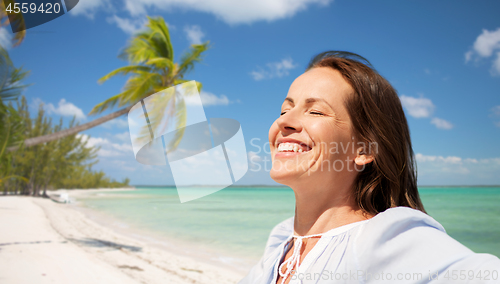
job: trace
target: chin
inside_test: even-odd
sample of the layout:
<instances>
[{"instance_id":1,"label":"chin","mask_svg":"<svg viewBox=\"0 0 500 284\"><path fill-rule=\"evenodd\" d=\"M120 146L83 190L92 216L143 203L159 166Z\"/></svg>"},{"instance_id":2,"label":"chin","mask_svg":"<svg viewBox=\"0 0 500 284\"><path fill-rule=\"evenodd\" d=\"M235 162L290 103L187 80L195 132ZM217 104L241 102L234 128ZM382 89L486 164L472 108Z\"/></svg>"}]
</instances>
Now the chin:
<instances>
[{"instance_id":1,"label":"chin","mask_svg":"<svg viewBox=\"0 0 500 284\"><path fill-rule=\"evenodd\" d=\"M292 184L296 183L297 179L302 175L305 173L300 173L296 171L275 170L271 170L270 173L270 177L275 181L278 183L291 187Z\"/></svg>"}]
</instances>

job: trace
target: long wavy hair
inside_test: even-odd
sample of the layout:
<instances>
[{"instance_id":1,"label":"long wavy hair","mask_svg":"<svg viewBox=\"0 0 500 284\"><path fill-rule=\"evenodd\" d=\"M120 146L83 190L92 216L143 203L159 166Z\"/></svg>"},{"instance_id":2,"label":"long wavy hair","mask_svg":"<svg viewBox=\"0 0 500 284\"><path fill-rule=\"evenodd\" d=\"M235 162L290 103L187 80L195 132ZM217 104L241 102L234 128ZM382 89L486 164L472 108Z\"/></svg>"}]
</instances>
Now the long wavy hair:
<instances>
[{"instance_id":1,"label":"long wavy hair","mask_svg":"<svg viewBox=\"0 0 500 284\"><path fill-rule=\"evenodd\" d=\"M372 66L368 60L359 55L343 51L328 51L319 54L312 58L306 70L318 67L328 67L339 71L355 92L346 100L345 105L353 125L353 129L357 139L370 145L377 145L376 151L370 153L375 159L368 165L356 177L354 189L355 200L360 208L366 212L375 215L391 207L404 206L426 212L420 199L417 187L417 180L416 165L410 137L409 127L399 98L396 91L387 80L380 75Z\"/></svg>"}]
</instances>

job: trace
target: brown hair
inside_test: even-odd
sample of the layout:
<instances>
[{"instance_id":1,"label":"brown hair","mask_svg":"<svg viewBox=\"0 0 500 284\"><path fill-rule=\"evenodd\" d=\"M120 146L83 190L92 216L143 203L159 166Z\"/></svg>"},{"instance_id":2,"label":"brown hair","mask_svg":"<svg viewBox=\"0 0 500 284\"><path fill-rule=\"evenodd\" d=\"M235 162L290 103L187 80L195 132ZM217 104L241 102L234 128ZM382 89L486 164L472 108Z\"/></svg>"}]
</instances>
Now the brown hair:
<instances>
[{"instance_id":1,"label":"brown hair","mask_svg":"<svg viewBox=\"0 0 500 284\"><path fill-rule=\"evenodd\" d=\"M345 105L351 119L355 134L359 140L369 144L373 143L377 146L377 150L371 154L374 158L373 162L367 165L356 177L354 189L355 199L359 207L366 212L375 215L391 207L402 206L410 207L425 212L424 208L419 196L417 185L416 166L410 138L409 127L399 98L396 91L385 78L380 75L365 58L353 53L340 51L328 51L317 55L310 62L306 71L316 67L329 67L339 71L347 82L353 87L354 93L346 100Z\"/></svg>"}]
</instances>

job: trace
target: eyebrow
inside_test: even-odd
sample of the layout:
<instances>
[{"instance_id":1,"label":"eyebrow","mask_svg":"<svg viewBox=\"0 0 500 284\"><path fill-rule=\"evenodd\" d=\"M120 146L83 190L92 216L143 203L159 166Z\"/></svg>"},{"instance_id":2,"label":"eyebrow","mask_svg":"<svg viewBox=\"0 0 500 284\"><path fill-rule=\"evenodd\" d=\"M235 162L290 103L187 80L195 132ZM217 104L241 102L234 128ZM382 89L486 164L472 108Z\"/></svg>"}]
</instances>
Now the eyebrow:
<instances>
[{"instance_id":1,"label":"eyebrow","mask_svg":"<svg viewBox=\"0 0 500 284\"><path fill-rule=\"evenodd\" d=\"M316 102L322 102L326 104L331 108L333 109L333 107L325 100L321 98L307 98L305 101L306 104L308 104ZM287 96L284 100L289 102L293 105L295 105L294 100L292 98L288 97Z\"/></svg>"}]
</instances>

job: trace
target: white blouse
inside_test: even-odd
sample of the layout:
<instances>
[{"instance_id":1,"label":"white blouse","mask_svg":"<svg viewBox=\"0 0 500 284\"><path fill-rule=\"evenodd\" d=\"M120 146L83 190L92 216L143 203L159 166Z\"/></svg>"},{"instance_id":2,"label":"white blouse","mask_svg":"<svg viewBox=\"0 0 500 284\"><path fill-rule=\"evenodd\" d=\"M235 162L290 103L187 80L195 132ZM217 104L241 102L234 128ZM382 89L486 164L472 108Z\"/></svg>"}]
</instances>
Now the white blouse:
<instances>
[{"instance_id":1,"label":"white blouse","mask_svg":"<svg viewBox=\"0 0 500 284\"><path fill-rule=\"evenodd\" d=\"M500 283L500 259L490 254L475 253L446 234L445 230L437 221L420 211L405 207L396 207L387 210L370 219L335 228L325 233L300 264L297 271L293 270L289 284L337 283ZM275 284L278 274L278 268L292 242L294 221L292 217L274 227L267 242L264 254L260 261L251 269L249 273L239 284Z\"/></svg>"}]
</instances>

